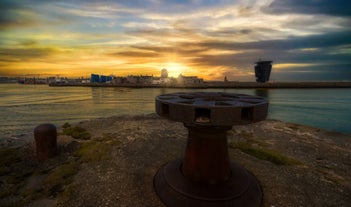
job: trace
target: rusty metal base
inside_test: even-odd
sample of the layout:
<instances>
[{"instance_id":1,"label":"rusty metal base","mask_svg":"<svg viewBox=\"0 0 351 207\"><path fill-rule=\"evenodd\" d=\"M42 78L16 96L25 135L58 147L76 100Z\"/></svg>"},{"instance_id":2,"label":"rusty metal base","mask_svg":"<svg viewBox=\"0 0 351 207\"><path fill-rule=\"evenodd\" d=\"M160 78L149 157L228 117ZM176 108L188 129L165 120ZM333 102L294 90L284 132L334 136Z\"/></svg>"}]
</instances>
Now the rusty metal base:
<instances>
[{"instance_id":1,"label":"rusty metal base","mask_svg":"<svg viewBox=\"0 0 351 207\"><path fill-rule=\"evenodd\" d=\"M231 176L229 180L225 182L214 184L199 182L193 182L183 176L181 171L182 161L181 159L168 163L157 172L154 178L154 188L160 199L169 207L188 206L200 206L204 207L227 206L248 206L253 207L260 206L262 201L262 191L258 180L250 173L246 170L233 163L231 165Z\"/></svg>"}]
</instances>

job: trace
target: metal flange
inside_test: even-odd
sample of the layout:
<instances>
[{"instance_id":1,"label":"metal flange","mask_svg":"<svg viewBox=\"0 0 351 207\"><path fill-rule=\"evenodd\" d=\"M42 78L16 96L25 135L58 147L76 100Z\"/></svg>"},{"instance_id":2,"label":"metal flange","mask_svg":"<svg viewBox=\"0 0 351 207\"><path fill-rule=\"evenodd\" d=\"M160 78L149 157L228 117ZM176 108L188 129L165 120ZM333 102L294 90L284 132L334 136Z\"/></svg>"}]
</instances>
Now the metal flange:
<instances>
[{"instance_id":1,"label":"metal flange","mask_svg":"<svg viewBox=\"0 0 351 207\"><path fill-rule=\"evenodd\" d=\"M167 117L172 120L182 122L186 124L191 124L209 126L229 126L242 124L246 124L263 120L267 117L268 105L267 100L261 97L242 94L207 92L196 92L192 93L176 93L160 95L156 97L156 112L161 116Z\"/></svg>"},{"instance_id":2,"label":"metal flange","mask_svg":"<svg viewBox=\"0 0 351 207\"><path fill-rule=\"evenodd\" d=\"M227 131L234 125L252 123L266 119L268 110L268 102L262 97L241 94L206 92L196 92L194 93L176 93L160 95L156 97L156 111L159 115L175 121L183 122L185 127L189 129L187 144L183 159L176 160L169 163L162 167L156 174L154 178L154 187L156 192L162 201L168 206L200 206L204 207L227 206L260 206L262 201L262 191L259 183L255 176L243 168L233 163L230 163L228 152L227 137Z\"/></svg>"}]
</instances>

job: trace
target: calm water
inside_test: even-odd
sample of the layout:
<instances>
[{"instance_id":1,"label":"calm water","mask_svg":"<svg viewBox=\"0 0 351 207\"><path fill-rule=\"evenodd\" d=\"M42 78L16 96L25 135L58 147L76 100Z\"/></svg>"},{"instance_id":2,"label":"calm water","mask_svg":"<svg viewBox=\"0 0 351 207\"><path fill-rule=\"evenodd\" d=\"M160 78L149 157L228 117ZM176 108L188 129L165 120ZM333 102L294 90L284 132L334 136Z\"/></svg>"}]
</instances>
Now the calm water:
<instances>
[{"instance_id":1,"label":"calm water","mask_svg":"<svg viewBox=\"0 0 351 207\"><path fill-rule=\"evenodd\" d=\"M269 114L269 118L277 119L289 122L299 123L351 134L351 89L270 89L266 90L244 89L171 89L146 88L142 89L118 88L63 87L50 87L43 85L0 84L0 138L9 137L31 132L36 125L49 122L59 126L66 122L76 122L89 119L127 114L132 115L154 113L154 97L160 94L165 93L195 91L213 91L239 93L244 93L252 95L260 95L268 98L270 103Z\"/></svg>"}]
</instances>

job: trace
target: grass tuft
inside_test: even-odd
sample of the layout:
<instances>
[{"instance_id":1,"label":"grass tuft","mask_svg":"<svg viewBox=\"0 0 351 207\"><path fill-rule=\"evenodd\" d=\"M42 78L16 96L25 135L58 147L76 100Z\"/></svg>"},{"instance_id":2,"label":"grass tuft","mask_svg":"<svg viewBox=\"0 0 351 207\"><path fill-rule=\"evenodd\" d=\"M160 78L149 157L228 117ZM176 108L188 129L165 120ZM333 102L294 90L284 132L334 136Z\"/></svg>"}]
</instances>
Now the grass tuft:
<instances>
[{"instance_id":1,"label":"grass tuft","mask_svg":"<svg viewBox=\"0 0 351 207\"><path fill-rule=\"evenodd\" d=\"M58 200L58 206L69 206L71 200L75 198L76 194L75 196L78 186L73 184L69 184L71 185L66 186L63 192L61 193L57 196Z\"/></svg>"},{"instance_id":2,"label":"grass tuft","mask_svg":"<svg viewBox=\"0 0 351 207\"><path fill-rule=\"evenodd\" d=\"M83 128L78 126L74 126L76 127L68 127L63 129L63 133L64 135L68 135L76 139L82 139L86 140L91 138L91 137L90 133Z\"/></svg>"},{"instance_id":3,"label":"grass tuft","mask_svg":"<svg viewBox=\"0 0 351 207\"><path fill-rule=\"evenodd\" d=\"M43 184L50 195L55 195L60 192L63 191L63 186L67 185L71 183L75 174L78 173L79 169L79 163L75 162L71 162L73 163L64 164L57 167L51 171L43 181Z\"/></svg>"},{"instance_id":4,"label":"grass tuft","mask_svg":"<svg viewBox=\"0 0 351 207\"><path fill-rule=\"evenodd\" d=\"M63 129L68 128L72 126L67 122L63 124L62 128L65 128Z\"/></svg>"},{"instance_id":5,"label":"grass tuft","mask_svg":"<svg viewBox=\"0 0 351 207\"><path fill-rule=\"evenodd\" d=\"M82 144L82 146L78 150L77 154L81 157L82 162L98 161L109 159L111 159L110 151L111 151L112 146L109 144L97 141L89 141L91 142L86 142Z\"/></svg>"},{"instance_id":6,"label":"grass tuft","mask_svg":"<svg viewBox=\"0 0 351 207\"><path fill-rule=\"evenodd\" d=\"M0 148L0 167L6 167L12 165L14 163L20 162L21 160L21 158L18 150L14 148Z\"/></svg>"},{"instance_id":7,"label":"grass tuft","mask_svg":"<svg viewBox=\"0 0 351 207\"><path fill-rule=\"evenodd\" d=\"M239 142L235 143L231 143L230 146L231 148L235 148L240 150L245 153L253 156L259 159L269 161L277 165L297 165L302 164L301 162L297 160L283 155L279 152L272 150L261 148L254 147L249 144L245 142Z\"/></svg>"}]
</instances>

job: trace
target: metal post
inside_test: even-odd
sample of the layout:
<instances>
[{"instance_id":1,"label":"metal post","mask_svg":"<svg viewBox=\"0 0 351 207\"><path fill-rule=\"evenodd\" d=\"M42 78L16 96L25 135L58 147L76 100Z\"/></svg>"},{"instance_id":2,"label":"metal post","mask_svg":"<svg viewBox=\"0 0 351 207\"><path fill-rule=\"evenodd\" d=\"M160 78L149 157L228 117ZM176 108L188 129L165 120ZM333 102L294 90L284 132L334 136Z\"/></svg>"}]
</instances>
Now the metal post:
<instances>
[{"instance_id":1,"label":"metal post","mask_svg":"<svg viewBox=\"0 0 351 207\"><path fill-rule=\"evenodd\" d=\"M206 182L213 183L218 183L223 182L229 179L230 175L230 163L228 153L227 139L226 132L232 127L203 127L187 125L185 126L189 129L188 137L182 168L182 172L184 176L194 181Z\"/></svg>"},{"instance_id":2,"label":"metal post","mask_svg":"<svg viewBox=\"0 0 351 207\"><path fill-rule=\"evenodd\" d=\"M34 129L34 134L36 146L36 150L37 160L42 161L55 156L58 154L57 143L57 133L55 125L51 124L41 124Z\"/></svg>"},{"instance_id":3,"label":"metal post","mask_svg":"<svg viewBox=\"0 0 351 207\"><path fill-rule=\"evenodd\" d=\"M239 94L207 92L196 92L194 93L184 93L164 94L156 97L156 111L159 115L175 121L183 122L184 126L188 128L188 139L183 159L178 159L170 162L158 170L154 178L154 189L161 200L168 206L196 207L197 206L205 207L228 206L248 206L256 207L261 205L263 193L259 183L255 176L242 167L230 162L228 153L227 138L226 132L234 125L251 123L263 120L267 117L268 105L267 101L261 97Z\"/></svg>"}]
</instances>

